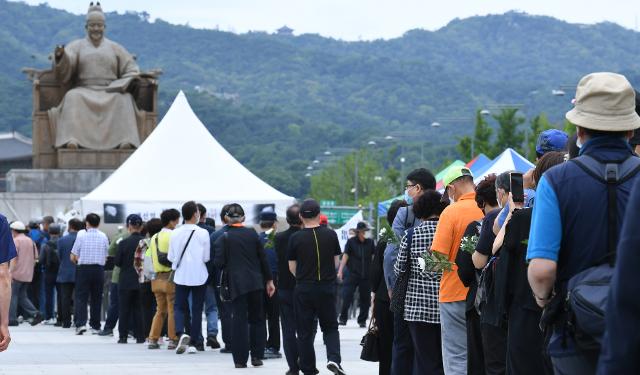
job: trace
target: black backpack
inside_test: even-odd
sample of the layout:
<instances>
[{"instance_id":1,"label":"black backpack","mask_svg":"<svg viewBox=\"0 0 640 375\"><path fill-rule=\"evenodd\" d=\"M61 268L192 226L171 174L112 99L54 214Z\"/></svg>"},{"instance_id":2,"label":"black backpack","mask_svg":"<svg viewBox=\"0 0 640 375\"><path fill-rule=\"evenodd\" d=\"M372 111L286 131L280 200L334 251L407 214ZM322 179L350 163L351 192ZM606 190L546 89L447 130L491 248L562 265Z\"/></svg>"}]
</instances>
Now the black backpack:
<instances>
[{"instance_id":1,"label":"black backpack","mask_svg":"<svg viewBox=\"0 0 640 375\"><path fill-rule=\"evenodd\" d=\"M50 272L58 270L61 262L57 247L57 240L50 240L46 242L47 248L45 255L45 262L44 266L46 271L50 271Z\"/></svg>"},{"instance_id":2,"label":"black backpack","mask_svg":"<svg viewBox=\"0 0 640 375\"><path fill-rule=\"evenodd\" d=\"M608 209L607 216L608 222L607 255L588 268L575 275L568 280L565 304L568 333L573 337L579 350L592 360L597 362L605 329L605 316L611 280L615 270L615 259L617 243L617 187L635 176L640 170L640 158L632 156L621 162L616 163L599 161L587 155L583 155L575 159L570 160L591 176L607 185L608 197Z\"/></svg>"}]
</instances>

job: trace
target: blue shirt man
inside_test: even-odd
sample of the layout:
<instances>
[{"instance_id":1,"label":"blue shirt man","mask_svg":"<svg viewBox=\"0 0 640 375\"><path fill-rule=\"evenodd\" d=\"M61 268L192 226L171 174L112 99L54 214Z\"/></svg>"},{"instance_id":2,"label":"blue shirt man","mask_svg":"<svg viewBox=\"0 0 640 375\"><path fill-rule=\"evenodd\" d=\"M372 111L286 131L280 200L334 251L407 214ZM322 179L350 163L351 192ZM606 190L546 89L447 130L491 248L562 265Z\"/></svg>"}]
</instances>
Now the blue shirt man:
<instances>
[{"instance_id":1,"label":"blue shirt man","mask_svg":"<svg viewBox=\"0 0 640 375\"><path fill-rule=\"evenodd\" d=\"M532 220L527 257L529 261L528 278L538 305L545 306L551 299L554 289L561 299L566 293L566 284L571 277L605 259L608 251L607 242L609 235L619 235L608 233L607 208L607 186L587 173L576 163L568 162L552 168L544 174L538 185ZM586 155L602 162L619 162L634 156L627 141L634 129L640 128L640 118L635 112L635 95L631 86L624 76L611 73L594 73L583 78L577 87L575 108L566 114L566 118L577 127L578 142L583 143L580 154ZM561 317L555 324L548 350L556 373L575 374L594 374L596 358L590 358L577 351L573 337L565 332ZM636 174L633 178L617 185L617 222L622 224L632 184L640 176Z\"/></svg>"},{"instance_id":2,"label":"blue shirt man","mask_svg":"<svg viewBox=\"0 0 640 375\"><path fill-rule=\"evenodd\" d=\"M11 233L10 227L6 217L0 214L0 264L4 264L17 256L17 252Z\"/></svg>"}]
</instances>

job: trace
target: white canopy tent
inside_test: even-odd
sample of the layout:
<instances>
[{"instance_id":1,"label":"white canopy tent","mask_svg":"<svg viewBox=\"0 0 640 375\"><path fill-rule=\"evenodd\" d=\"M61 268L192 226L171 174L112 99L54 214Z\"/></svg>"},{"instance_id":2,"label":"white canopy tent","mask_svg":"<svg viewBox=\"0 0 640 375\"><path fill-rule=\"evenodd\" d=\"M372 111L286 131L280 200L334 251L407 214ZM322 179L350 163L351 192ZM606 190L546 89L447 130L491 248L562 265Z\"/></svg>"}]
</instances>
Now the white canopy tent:
<instances>
[{"instance_id":1,"label":"white canopy tent","mask_svg":"<svg viewBox=\"0 0 640 375\"><path fill-rule=\"evenodd\" d=\"M127 215L133 213L141 214L145 220L156 217L166 208L180 208L184 202L191 200L201 203L207 207L207 216L216 218L223 204L235 202L244 206L248 224L252 224L262 208L271 204L280 218L285 216L286 207L294 202L294 198L279 192L249 171L218 143L193 112L184 94L181 90L161 122L148 138L107 180L81 199L81 211L85 214L92 212L103 214L105 223L123 223Z\"/></svg>"}]
</instances>

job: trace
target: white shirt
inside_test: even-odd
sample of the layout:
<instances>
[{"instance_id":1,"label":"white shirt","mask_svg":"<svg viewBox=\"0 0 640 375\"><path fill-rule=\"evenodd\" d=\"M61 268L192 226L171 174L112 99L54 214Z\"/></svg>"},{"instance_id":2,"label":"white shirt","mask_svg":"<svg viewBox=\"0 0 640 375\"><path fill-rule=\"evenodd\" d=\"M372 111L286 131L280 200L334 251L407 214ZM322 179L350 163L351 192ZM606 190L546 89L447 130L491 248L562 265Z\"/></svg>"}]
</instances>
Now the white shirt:
<instances>
[{"instance_id":1,"label":"white shirt","mask_svg":"<svg viewBox=\"0 0 640 375\"><path fill-rule=\"evenodd\" d=\"M169 247L168 258L172 263L172 269L176 271L174 277L174 283L187 286L197 286L204 285L208 278L208 271L205 263L210 260L210 238L208 232L194 224L186 224L172 232ZM190 242L180 261L180 258L188 239L193 230L194 232ZM178 262L180 264L178 269Z\"/></svg>"},{"instance_id":2,"label":"white shirt","mask_svg":"<svg viewBox=\"0 0 640 375\"><path fill-rule=\"evenodd\" d=\"M95 228L89 228L89 229L79 231L73 246L71 253L78 257L78 265L99 265L104 266L106 261L109 244L109 241L106 235L101 231Z\"/></svg>"}]
</instances>

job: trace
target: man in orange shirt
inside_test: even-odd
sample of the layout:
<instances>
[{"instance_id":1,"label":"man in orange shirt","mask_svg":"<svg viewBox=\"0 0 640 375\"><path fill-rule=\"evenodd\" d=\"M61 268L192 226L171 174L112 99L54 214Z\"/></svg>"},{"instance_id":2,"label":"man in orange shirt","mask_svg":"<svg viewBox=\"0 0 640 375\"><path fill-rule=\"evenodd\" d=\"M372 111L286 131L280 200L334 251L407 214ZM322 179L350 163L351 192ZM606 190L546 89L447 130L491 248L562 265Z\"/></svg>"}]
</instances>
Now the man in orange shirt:
<instances>
[{"instance_id":1,"label":"man in orange shirt","mask_svg":"<svg viewBox=\"0 0 640 375\"><path fill-rule=\"evenodd\" d=\"M443 179L447 194L452 203L441 214L432 245L432 250L444 254L454 265L452 270L443 274L440 286L440 313L442 336L442 350L445 374L467 374L467 348L465 310L465 301L468 290L462 283L458 276L455 260L465 230L469 223L483 218L483 214L475 202L475 187L472 174L469 169L462 167L456 167L448 172Z\"/></svg>"}]
</instances>

